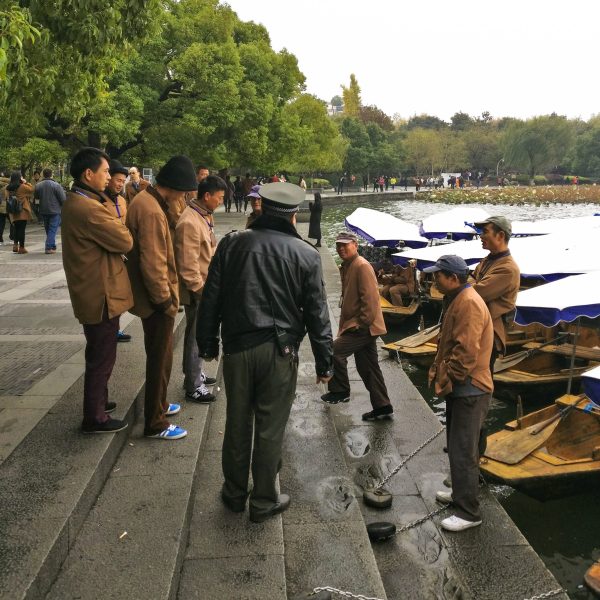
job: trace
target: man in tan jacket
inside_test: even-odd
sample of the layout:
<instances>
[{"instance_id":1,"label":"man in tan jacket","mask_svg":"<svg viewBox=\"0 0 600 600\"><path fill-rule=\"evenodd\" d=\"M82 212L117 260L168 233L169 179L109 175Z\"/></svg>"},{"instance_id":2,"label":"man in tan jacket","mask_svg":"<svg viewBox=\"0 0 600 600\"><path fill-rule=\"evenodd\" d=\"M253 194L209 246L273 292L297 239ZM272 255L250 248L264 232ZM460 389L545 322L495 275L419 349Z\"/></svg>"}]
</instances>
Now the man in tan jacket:
<instances>
[{"instance_id":1,"label":"man in tan jacket","mask_svg":"<svg viewBox=\"0 0 600 600\"><path fill-rule=\"evenodd\" d=\"M103 193L109 178L109 156L95 148L84 148L73 157L70 170L74 183L62 208L62 233L63 263L75 317L82 323L86 339L83 418L82 429L84 433L111 433L126 428L126 422L110 418L107 414L115 410L117 404L108 401L108 383L116 358L117 334L120 315L134 304L126 267L124 254L132 248L133 241L128 229L107 207L110 201Z\"/></svg>"},{"instance_id":2,"label":"man in tan jacket","mask_svg":"<svg viewBox=\"0 0 600 600\"><path fill-rule=\"evenodd\" d=\"M134 306L131 312L141 317L143 326L146 352L145 421L144 436L173 441L187 435L187 431L168 422L166 417L180 411L180 405L167 403L167 390L172 366L174 319L179 306L178 283L169 217L183 201L186 192L196 189L196 181L193 165L187 156L174 156L162 167L156 178L156 186L149 186L135 197L129 206L127 214L127 225L132 233L134 244L127 264L134 297Z\"/></svg>"},{"instance_id":3,"label":"man in tan jacket","mask_svg":"<svg viewBox=\"0 0 600 600\"><path fill-rule=\"evenodd\" d=\"M369 393L373 410L363 414L361 419L368 421L391 418L393 410L378 360L376 341L377 337L386 333L380 302L377 281L374 270L368 261L358 255L358 243L355 234L343 232L336 237L336 249L343 263L340 269L342 284L341 312L339 323L338 336L334 342L334 374L328 385L329 392L320 397L323 401L330 404L350 401L350 386L347 368L347 360L350 355L354 355L358 372Z\"/></svg>"},{"instance_id":4,"label":"man in tan jacket","mask_svg":"<svg viewBox=\"0 0 600 600\"><path fill-rule=\"evenodd\" d=\"M136 195L147 188L150 183L142 178L137 167L133 166L130 167L128 172L130 179L125 185L124 196L128 206Z\"/></svg>"},{"instance_id":5,"label":"man in tan jacket","mask_svg":"<svg viewBox=\"0 0 600 600\"><path fill-rule=\"evenodd\" d=\"M479 463L478 443L480 430L488 411L493 387L489 363L494 334L491 316L482 298L468 282L469 269L464 260L456 255L444 255L433 265L422 270L427 273L434 273L436 284L444 294L442 320L436 356L429 372L429 381L438 397L446 399L446 416L447 442L452 484L452 491L438 491L435 498L442 503L452 503L455 514L441 521L442 528L453 531L460 531L482 524L478 501Z\"/></svg>"},{"instance_id":6,"label":"man in tan jacket","mask_svg":"<svg viewBox=\"0 0 600 600\"><path fill-rule=\"evenodd\" d=\"M199 183L197 198L192 198L178 220L175 230L175 256L179 281L180 303L185 306L186 322L183 359L184 385L187 398L195 402L210 403L216 399L206 386L202 370L202 360L198 355L198 348L196 338L196 328L199 306L210 263L216 247L216 240L213 230L212 215L218 206L222 204L227 187L226 183L220 177L208 176Z\"/></svg>"}]
</instances>

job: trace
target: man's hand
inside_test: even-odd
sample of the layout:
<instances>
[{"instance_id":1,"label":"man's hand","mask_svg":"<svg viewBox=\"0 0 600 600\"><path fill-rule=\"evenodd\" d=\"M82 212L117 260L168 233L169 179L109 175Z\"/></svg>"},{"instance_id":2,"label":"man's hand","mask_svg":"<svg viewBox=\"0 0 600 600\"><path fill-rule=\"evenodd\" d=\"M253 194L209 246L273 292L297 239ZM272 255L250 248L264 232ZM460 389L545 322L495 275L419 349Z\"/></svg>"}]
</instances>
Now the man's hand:
<instances>
[{"instance_id":1,"label":"man's hand","mask_svg":"<svg viewBox=\"0 0 600 600\"><path fill-rule=\"evenodd\" d=\"M332 378L332 376L317 376L316 379L316 384L324 383L325 384L329 382Z\"/></svg>"}]
</instances>

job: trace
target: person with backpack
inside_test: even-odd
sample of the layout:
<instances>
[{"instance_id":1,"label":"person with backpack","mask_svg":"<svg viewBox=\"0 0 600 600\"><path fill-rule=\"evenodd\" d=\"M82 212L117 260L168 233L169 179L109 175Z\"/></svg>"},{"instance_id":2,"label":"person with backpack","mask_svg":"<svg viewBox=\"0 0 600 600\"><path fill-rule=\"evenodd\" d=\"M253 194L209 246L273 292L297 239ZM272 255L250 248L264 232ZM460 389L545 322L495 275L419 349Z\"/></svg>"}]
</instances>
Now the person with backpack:
<instances>
[{"instance_id":1,"label":"person with backpack","mask_svg":"<svg viewBox=\"0 0 600 600\"><path fill-rule=\"evenodd\" d=\"M33 193L33 188L22 176L20 171L16 170L11 173L10 182L5 188L6 208L11 223L14 228L13 241L13 253L24 254L28 252L25 247L25 233L27 222L33 219L31 200Z\"/></svg>"}]
</instances>

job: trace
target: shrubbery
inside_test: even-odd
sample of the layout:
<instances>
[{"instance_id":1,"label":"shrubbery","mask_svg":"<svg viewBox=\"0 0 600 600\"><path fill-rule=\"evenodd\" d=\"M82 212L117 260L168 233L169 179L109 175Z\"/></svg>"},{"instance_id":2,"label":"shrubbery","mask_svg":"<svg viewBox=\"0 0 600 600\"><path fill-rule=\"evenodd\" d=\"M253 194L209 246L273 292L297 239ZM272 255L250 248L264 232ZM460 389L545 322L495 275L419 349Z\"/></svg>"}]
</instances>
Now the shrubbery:
<instances>
[{"instance_id":1,"label":"shrubbery","mask_svg":"<svg viewBox=\"0 0 600 600\"><path fill-rule=\"evenodd\" d=\"M326 179L316 178L315 177L312 181L313 183L313 187L317 188L321 188L328 189L332 187L331 183Z\"/></svg>"}]
</instances>

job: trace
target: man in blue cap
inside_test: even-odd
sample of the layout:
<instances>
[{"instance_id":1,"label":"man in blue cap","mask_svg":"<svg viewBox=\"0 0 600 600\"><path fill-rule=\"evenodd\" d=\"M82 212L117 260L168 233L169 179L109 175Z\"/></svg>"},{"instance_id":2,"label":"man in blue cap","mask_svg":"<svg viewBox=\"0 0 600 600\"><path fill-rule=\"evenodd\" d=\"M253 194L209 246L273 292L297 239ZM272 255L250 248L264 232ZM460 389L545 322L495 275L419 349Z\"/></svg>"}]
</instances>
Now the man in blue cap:
<instances>
[{"instance_id":1,"label":"man in blue cap","mask_svg":"<svg viewBox=\"0 0 600 600\"><path fill-rule=\"evenodd\" d=\"M434 385L435 393L446 400L447 443L452 484L452 491L438 491L435 498L442 503L452 503L455 514L441 521L442 528L452 531L461 531L482 524L478 501L479 463L478 443L480 430L488 412L493 385L489 362L494 340L494 330L489 310L481 297L467 281L469 274L468 266L462 258L454 255L445 255L440 257L434 265L422 271L434 273L436 285L444 295L442 321L436 356L429 372L429 383Z\"/></svg>"},{"instance_id":2,"label":"man in blue cap","mask_svg":"<svg viewBox=\"0 0 600 600\"><path fill-rule=\"evenodd\" d=\"M280 182L263 185L260 189L263 212L246 230L231 233L222 239L211 262L201 301L197 332L199 355L207 361L216 358L219 351L219 326L223 344L223 370L227 399L226 422L222 455L224 482L221 494L224 504L235 513L244 511L247 498L250 464L252 469L253 486L249 502L251 522L261 522L287 509L290 502L289 495L277 493L275 483L280 466L283 435L295 394L298 365L298 347L307 330L315 359L317 382L328 382L332 375L332 337L319 253L312 246L302 240L295 228L297 210L306 195L300 186Z\"/></svg>"}]
</instances>

